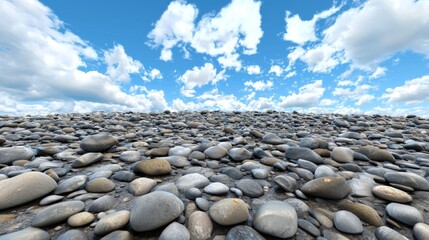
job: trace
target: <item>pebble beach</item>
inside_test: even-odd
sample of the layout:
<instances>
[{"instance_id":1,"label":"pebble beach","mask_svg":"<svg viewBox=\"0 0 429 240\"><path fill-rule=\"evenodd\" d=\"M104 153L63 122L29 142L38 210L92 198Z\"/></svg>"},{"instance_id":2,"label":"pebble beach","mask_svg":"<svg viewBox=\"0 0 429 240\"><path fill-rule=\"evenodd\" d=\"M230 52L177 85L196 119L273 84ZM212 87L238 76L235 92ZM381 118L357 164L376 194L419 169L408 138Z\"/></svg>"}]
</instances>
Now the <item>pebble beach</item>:
<instances>
[{"instance_id":1,"label":"pebble beach","mask_svg":"<svg viewBox=\"0 0 429 240\"><path fill-rule=\"evenodd\" d=\"M374 115L307 114L295 112L225 112L221 111L173 112L168 110L160 113L115 112L95 112L83 114L58 114L20 117L0 116L0 240L17 239L83 239L127 239L200 240L283 239L410 239L429 240L429 119L413 115L397 117Z\"/></svg>"}]
</instances>

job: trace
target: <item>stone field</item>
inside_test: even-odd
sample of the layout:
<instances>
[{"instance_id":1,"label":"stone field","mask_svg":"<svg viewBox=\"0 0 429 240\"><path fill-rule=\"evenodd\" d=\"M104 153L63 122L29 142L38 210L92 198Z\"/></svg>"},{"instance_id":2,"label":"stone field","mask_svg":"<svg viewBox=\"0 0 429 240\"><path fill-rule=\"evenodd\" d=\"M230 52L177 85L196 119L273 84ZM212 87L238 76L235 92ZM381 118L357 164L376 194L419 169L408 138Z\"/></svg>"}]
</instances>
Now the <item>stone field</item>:
<instances>
[{"instance_id":1,"label":"stone field","mask_svg":"<svg viewBox=\"0 0 429 240\"><path fill-rule=\"evenodd\" d=\"M13 239L75 239L164 239L213 239L217 240L266 239L412 239L429 240L429 120L416 116L395 117L374 115L305 114L295 112L224 112L220 111L180 112L166 111L162 113L114 113L98 112L83 114L64 114L18 117L0 116L0 240Z\"/></svg>"}]
</instances>

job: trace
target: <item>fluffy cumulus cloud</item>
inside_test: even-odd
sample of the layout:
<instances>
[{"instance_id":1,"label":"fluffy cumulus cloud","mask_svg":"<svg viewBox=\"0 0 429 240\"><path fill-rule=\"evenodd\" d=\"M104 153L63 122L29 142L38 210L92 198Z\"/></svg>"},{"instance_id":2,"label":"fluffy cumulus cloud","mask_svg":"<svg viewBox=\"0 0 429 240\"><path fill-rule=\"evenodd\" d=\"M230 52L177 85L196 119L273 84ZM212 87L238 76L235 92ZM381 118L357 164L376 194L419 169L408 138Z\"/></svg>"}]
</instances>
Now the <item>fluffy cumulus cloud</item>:
<instances>
[{"instance_id":1,"label":"fluffy cumulus cloud","mask_svg":"<svg viewBox=\"0 0 429 240\"><path fill-rule=\"evenodd\" d=\"M257 75L261 73L261 70L259 66L257 65L251 65L247 67L247 73L250 75Z\"/></svg>"},{"instance_id":2,"label":"fluffy cumulus cloud","mask_svg":"<svg viewBox=\"0 0 429 240\"><path fill-rule=\"evenodd\" d=\"M290 55L289 60L292 65L298 59L306 63L312 72L328 72L338 65L347 63L356 68L367 70L375 69L374 78L383 76L382 68L376 69L379 63L391 57L397 52L412 51L429 57L429 45L426 41L429 37L429 1L404 0L400 1L392 0L368 0L361 6L343 11L336 19L334 23L322 32L322 39L318 44L306 48L296 47L294 55ZM300 20L298 16L286 17L288 22L287 27L292 23L291 28L285 35L284 39L302 44L308 41L313 41L317 38L313 34L314 25L310 24L317 16L308 22Z\"/></svg>"},{"instance_id":3,"label":"fluffy cumulus cloud","mask_svg":"<svg viewBox=\"0 0 429 240\"><path fill-rule=\"evenodd\" d=\"M261 81L247 81L243 84L245 85L247 90L251 90L248 88L252 88L256 91L264 91L272 88L274 84L273 83L272 81L265 81L267 82Z\"/></svg>"},{"instance_id":4,"label":"fluffy cumulus cloud","mask_svg":"<svg viewBox=\"0 0 429 240\"><path fill-rule=\"evenodd\" d=\"M189 97L193 97L195 93L194 88L203 86L210 83L214 84L221 80L225 80L224 70L218 73L217 72L212 63L206 63L204 66L198 67L195 66L192 70L187 70L183 75L179 77L179 81L184 84L181 89L181 93L185 96Z\"/></svg>"},{"instance_id":5,"label":"fluffy cumulus cloud","mask_svg":"<svg viewBox=\"0 0 429 240\"><path fill-rule=\"evenodd\" d=\"M95 50L86 42L70 31L64 28L63 22L47 7L36 1L0 1L0 14L2 18L0 25L0 73L0 92L8 96L10 102L14 102L18 105L13 112L5 105L0 111L15 114L21 114L33 109L37 109L38 113L59 112L70 112L78 110L77 103L84 102L120 106L125 109L137 109L150 111L159 108L150 101L147 95L133 96L123 91L117 81L126 81L131 73L136 73L142 64L127 56L122 46L118 45L106 52L105 59L100 59ZM107 75L96 71L86 70L87 62L107 62Z\"/></svg>"},{"instance_id":6,"label":"fluffy cumulus cloud","mask_svg":"<svg viewBox=\"0 0 429 240\"><path fill-rule=\"evenodd\" d=\"M272 65L270 68L269 73L274 73L277 77L281 76L283 72L283 68L281 66L277 65Z\"/></svg>"},{"instance_id":7,"label":"fluffy cumulus cloud","mask_svg":"<svg viewBox=\"0 0 429 240\"><path fill-rule=\"evenodd\" d=\"M172 48L177 45L188 44L197 52L207 54L213 57L218 57L219 63L226 67L230 67L239 70L242 63L238 60L239 52L249 55L257 53L257 47L263 34L261 26L260 2L252 0L232 0L232 2L220 10L216 15L210 14L204 15L196 25L194 21L198 13L198 9L193 4L187 4L181 1L175 1L171 2L167 9L156 23L154 29L150 32L148 36L154 46L163 46L160 59L168 61L172 59Z\"/></svg>"},{"instance_id":8,"label":"fluffy cumulus cloud","mask_svg":"<svg viewBox=\"0 0 429 240\"><path fill-rule=\"evenodd\" d=\"M419 78L414 79L406 81L404 85L393 88L386 89L386 92L382 97L388 100L389 103L405 102L407 104L414 104L429 101L429 75L426 75Z\"/></svg>"},{"instance_id":9,"label":"fluffy cumulus cloud","mask_svg":"<svg viewBox=\"0 0 429 240\"><path fill-rule=\"evenodd\" d=\"M337 96L345 100L351 100L355 102L355 105L360 106L369 102L376 98L376 97L368 92L376 87L366 84L358 84L354 83L350 85L346 85L350 87L336 87L332 93L335 96Z\"/></svg>"},{"instance_id":10,"label":"fluffy cumulus cloud","mask_svg":"<svg viewBox=\"0 0 429 240\"><path fill-rule=\"evenodd\" d=\"M291 11L286 11L286 15L285 19L286 23L286 32L283 36L283 40L291 41L297 44L302 45L309 41L316 41L317 39L315 31L315 25L318 20L323 19L329 17L339 11L341 7L332 6L333 7L320 13L314 15L312 19L306 21L301 19L299 15L291 15Z\"/></svg>"},{"instance_id":11,"label":"fluffy cumulus cloud","mask_svg":"<svg viewBox=\"0 0 429 240\"><path fill-rule=\"evenodd\" d=\"M172 60L172 53L171 49L177 44L181 42L189 43L192 40L194 28L194 21L198 14L198 10L195 6L191 4L187 4L182 1L174 1L169 4L167 9L156 23L154 28L148 35L151 41L150 43L154 46L162 46L161 54L160 59L166 61Z\"/></svg>"},{"instance_id":12,"label":"fluffy cumulus cloud","mask_svg":"<svg viewBox=\"0 0 429 240\"><path fill-rule=\"evenodd\" d=\"M386 74L387 69L383 67L377 67L375 71L371 74L370 79L376 79L382 77Z\"/></svg>"},{"instance_id":13,"label":"fluffy cumulus cloud","mask_svg":"<svg viewBox=\"0 0 429 240\"><path fill-rule=\"evenodd\" d=\"M114 48L104 52L104 58L107 65L107 73L113 80L118 81L130 81L130 74L140 73L140 69L144 66L138 61L133 59L129 56L126 53L123 46L119 44L114 46Z\"/></svg>"},{"instance_id":14,"label":"fluffy cumulus cloud","mask_svg":"<svg viewBox=\"0 0 429 240\"><path fill-rule=\"evenodd\" d=\"M304 85L300 87L298 93L293 93L287 96L280 96L281 101L278 105L283 108L298 107L308 107L317 105L325 90L322 84L322 80L316 80L315 82Z\"/></svg>"}]
</instances>

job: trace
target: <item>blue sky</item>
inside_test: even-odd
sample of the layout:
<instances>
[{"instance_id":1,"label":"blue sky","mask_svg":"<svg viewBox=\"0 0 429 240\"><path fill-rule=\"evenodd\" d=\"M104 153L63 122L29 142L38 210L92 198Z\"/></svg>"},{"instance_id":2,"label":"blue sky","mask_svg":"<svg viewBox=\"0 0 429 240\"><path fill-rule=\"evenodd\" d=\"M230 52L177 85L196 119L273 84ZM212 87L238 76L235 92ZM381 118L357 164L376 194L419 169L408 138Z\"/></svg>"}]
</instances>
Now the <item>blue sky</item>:
<instances>
[{"instance_id":1,"label":"blue sky","mask_svg":"<svg viewBox=\"0 0 429 240\"><path fill-rule=\"evenodd\" d=\"M36 1L6 0L0 3L0 113L13 115L103 111L132 111L157 112L165 110L253 110L264 111L268 109L320 113L405 115L409 113L429 117L429 1L399 0L338 1L302 0L266 1L245 0L191 1L144 1L82 0L66 1L44 0Z\"/></svg>"}]
</instances>

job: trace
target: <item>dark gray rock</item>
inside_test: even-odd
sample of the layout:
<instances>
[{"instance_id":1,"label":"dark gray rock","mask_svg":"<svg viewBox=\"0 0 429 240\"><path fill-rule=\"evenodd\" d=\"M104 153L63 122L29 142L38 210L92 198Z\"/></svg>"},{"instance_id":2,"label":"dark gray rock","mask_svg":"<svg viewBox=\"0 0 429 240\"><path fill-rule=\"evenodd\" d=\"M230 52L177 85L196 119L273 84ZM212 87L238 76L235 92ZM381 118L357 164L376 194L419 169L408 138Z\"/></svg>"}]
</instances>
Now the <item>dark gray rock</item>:
<instances>
[{"instance_id":1,"label":"dark gray rock","mask_svg":"<svg viewBox=\"0 0 429 240\"><path fill-rule=\"evenodd\" d=\"M335 213L333 221L336 228L337 229L342 232L350 234L359 234L363 232L363 228L362 224L360 220L357 216L350 212L349 211L341 210L342 211L338 211Z\"/></svg>"},{"instance_id":2,"label":"dark gray rock","mask_svg":"<svg viewBox=\"0 0 429 240\"><path fill-rule=\"evenodd\" d=\"M159 240L169 240L173 239L178 240L190 240L190 234L187 228L181 224L180 224L176 222L173 222L167 226L162 232L159 238Z\"/></svg>"},{"instance_id":3,"label":"dark gray rock","mask_svg":"<svg viewBox=\"0 0 429 240\"><path fill-rule=\"evenodd\" d=\"M31 225L34 227L45 227L63 222L73 215L84 210L85 204L81 201L69 201L65 202L61 202L47 207L42 210L36 214L33 218Z\"/></svg>"},{"instance_id":4,"label":"dark gray rock","mask_svg":"<svg viewBox=\"0 0 429 240\"><path fill-rule=\"evenodd\" d=\"M261 196L265 194L264 193L262 186L256 181L251 179L243 179L236 182L236 187L242 191L244 195L245 195L249 197L256 198Z\"/></svg>"},{"instance_id":5,"label":"dark gray rock","mask_svg":"<svg viewBox=\"0 0 429 240\"><path fill-rule=\"evenodd\" d=\"M80 144L81 149L82 149L87 152L101 152L105 151L114 146L118 144L118 140L112 136L107 133L99 133L99 134L88 136L83 139Z\"/></svg>"},{"instance_id":6,"label":"dark gray rock","mask_svg":"<svg viewBox=\"0 0 429 240\"><path fill-rule=\"evenodd\" d=\"M241 240L245 239L260 240L265 240L265 238L255 230L252 228L248 226L244 225L239 225L234 227L229 230L226 236L226 240Z\"/></svg>"},{"instance_id":7,"label":"dark gray rock","mask_svg":"<svg viewBox=\"0 0 429 240\"><path fill-rule=\"evenodd\" d=\"M287 158L294 159L299 160L297 159L302 159L310 161L316 164L320 164L323 163L323 158L319 155L310 149L306 148L298 147L290 147L285 150L285 155Z\"/></svg>"}]
</instances>

